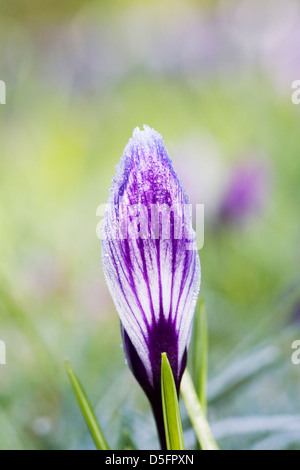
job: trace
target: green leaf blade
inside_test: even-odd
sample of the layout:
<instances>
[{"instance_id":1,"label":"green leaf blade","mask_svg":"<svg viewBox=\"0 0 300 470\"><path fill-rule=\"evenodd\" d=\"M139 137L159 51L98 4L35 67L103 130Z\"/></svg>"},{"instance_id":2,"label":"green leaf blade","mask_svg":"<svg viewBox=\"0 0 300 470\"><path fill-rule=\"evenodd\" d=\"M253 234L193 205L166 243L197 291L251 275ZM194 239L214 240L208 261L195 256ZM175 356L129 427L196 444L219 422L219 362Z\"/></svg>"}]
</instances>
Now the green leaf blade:
<instances>
[{"instance_id":1,"label":"green leaf blade","mask_svg":"<svg viewBox=\"0 0 300 470\"><path fill-rule=\"evenodd\" d=\"M162 353L161 370L161 384L162 402L164 423L166 438L167 450L184 450L184 444L182 426L180 413L177 394L175 383L172 370L167 357L166 353Z\"/></svg>"},{"instance_id":2,"label":"green leaf blade","mask_svg":"<svg viewBox=\"0 0 300 470\"><path fill-rule=\"evenodd\" d=\"M87 425L91 435L98 450L109 450L108 445L104 437L94 412L92 407L82 386L78 378L75 373L72 369L68 361L66 361L66 368L70 382L72 386L74 392L79 406L85 421Z\"/></svg>"}]
</instances>

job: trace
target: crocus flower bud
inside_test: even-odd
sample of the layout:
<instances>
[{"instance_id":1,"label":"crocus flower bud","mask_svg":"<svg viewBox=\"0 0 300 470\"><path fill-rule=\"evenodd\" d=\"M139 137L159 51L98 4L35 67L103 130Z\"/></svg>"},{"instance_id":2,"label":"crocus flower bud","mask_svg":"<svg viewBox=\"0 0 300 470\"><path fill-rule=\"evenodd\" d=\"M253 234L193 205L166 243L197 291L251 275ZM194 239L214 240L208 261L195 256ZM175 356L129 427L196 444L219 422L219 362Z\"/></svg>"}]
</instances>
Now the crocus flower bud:
<instances>
[{"instance_id":1,"label":"crocus flower bud","mask_svg":"<svg viewBox=\"0 0 300 470\"><path fill-rule=\"evenodd\" d=\"M102 261L106 280L120 318L124 349L130 368L148 397L152 406L162 446L165 449L165 442L161 398L161 353L166 352L172 369L178 393L182 375L186 365L187 349L191 335L193 316L200 286L200 265L187 197L176 175L161 136L147 125L143 130L136 128L124 151L123 157L116 170L116 175L112 182L109 199L102 226Z\"/></svg>"}]
</instances>

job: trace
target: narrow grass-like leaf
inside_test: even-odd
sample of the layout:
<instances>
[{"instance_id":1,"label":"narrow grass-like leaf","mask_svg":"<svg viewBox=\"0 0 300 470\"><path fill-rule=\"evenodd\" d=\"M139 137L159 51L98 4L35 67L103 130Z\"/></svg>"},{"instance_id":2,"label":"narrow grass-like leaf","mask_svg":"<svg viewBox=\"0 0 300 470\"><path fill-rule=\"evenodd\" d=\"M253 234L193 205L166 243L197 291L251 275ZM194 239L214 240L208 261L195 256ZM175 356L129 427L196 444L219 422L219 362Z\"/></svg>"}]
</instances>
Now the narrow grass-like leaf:
<instances>
[{"instance_id":1,"label":"narrow grass-like leaf","mask_svg":"<svg viewBox=\"0 0 300 470\"><path fill-rule=\"evenodd\" d=\"M233 361L218 374L209 381L209 402L211 403L221 399L243 384L255 379L259 374L278 363L282 356L282 352L275 343L275 339L272 345L267 345L263 344L259 350L257 347Z\"/></svg>"},{"instance_id":2,"label":"narrow grass-like leaf","mask_svg":"<svg viewBox=\"0 0 300 470\"><path fill-rule=\"evenodd\" d=\"M110 450L103 435L92 407L78 378L72 369L68 361L66 361L66 367L68 375L76 397L77 401L87 425L91 435L93 439L98 450Z\"/></svg>"},{"instance_id":3,"label":"narrow grass-like leaf","mask_svg":"<svg viewBox=\"0 0 300 470\"><path fill-rule=\"evenodd\" d=\"M208 423L205 415L203 411L195 390L193 383L189 374L186 370L183 376L181 384L181 391L185 404L187 411L191 421L200 444L202 450L218 450L218 447L213 437Z\"/></svg>"},{"instance_id":4,"label":"narrow grass-like leaf","mask_svg":"<svg viewBox=\"0 0 300 470\"><path fill-rule=\"evenodd\" d=\"M198 301L195 313L194 325L193 346L193 379L195 384L195 388L197 393L204 413L206 413L207 403L207 396L206 392L207 380L207 360L208 342L207 325L206 310L204 300L200 297Z\"/></svg>"},{"instance_id":5,"label":"narrow grass-like leaf","mask_svg":"<svg viewBox=\"0 0 300 470\"><path fill-rule=\"evenodd\" d=\"M172 370L169 363L166 353L162 353L161 370L161 384L162 402L166 441L168 450L184 450L184 444L181 420L176 388Z\"/></svg>"}]
</instances>

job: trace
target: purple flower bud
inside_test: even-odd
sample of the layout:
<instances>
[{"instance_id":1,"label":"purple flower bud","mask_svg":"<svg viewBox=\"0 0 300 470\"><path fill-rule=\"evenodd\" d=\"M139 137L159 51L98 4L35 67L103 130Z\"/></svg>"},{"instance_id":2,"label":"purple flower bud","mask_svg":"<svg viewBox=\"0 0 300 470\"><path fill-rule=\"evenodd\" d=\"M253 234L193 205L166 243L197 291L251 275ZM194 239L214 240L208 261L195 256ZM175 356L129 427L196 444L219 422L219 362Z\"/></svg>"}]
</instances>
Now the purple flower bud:
<instances>
[{"instance_id":1,"label":"purple flower bud","mask_svg":"<svg viewBox=\"0 0 300 470\"><path fill-rule=\"evenodd\" d=\"M102 259L106 280L120 318L125 352L129 366L148 397L154 412L162 446L165 447L161 400L161 353L166 352L173 372L178 393L182 375L186 365L187 349L190 339L194 311L200 287L200 260L196 249L195 234L192 228L187 196L176 175L161 136L147 125L143 130L136 128L126 147L113 182L102 228Z\"/></svg>"},{"instance_id":2,"label":"purple flower bud","mask_svg":"<svg viewBox=\"0 0 300 470\"><path fill-rule=\"evenodd\" d=\"M248 160L250 161L244 161L235 168L234 168L230 177L227 191L225 192L223 201L220 212L221 219L226 222L232 222L243 223L248 216L260 210L264 204L268 190L269 182L269 175L266 166L259 162Z\"/></svg>"}]
</instances>

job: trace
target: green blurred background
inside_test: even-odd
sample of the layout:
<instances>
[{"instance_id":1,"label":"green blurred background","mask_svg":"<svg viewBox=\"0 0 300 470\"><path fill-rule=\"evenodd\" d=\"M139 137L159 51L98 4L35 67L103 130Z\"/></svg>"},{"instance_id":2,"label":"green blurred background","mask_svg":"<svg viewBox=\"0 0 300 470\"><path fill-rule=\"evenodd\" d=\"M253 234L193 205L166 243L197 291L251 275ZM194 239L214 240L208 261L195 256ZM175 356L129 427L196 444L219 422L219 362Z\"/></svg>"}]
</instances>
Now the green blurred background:
<instances>
[{"instance_id":1,"label":"green blurred background","mask_svg":"<svg viewBox=\"0 0 300 470\"><path fill-rule=\"evenodd\" d=\"M0 366L0 449L46 449L93 448L64 371L64 358L68 358L84 384L112 447L158 448L158 442L148 404L124 362L118 317L104 282L100 253L100 241L96 238L97 206L106 202L115 167L134 127L147 123L162 134L177 171L193 203L205 203L205 244L200 253L202 269L201 293L207 305L209 328L209 418L216 438L223 449L300 448L300 366L291 364L292 341L300 338L299 214L300 196L300 108L291 103L291 83L300 78L300 8L295 1L166 1L42 1L0 2L0 78L7 86L6 105L0 105L0 339L6 342L8 364ZM186 445L192 449L196 440L183 410Z\"/></svg>"}]
</instances>

